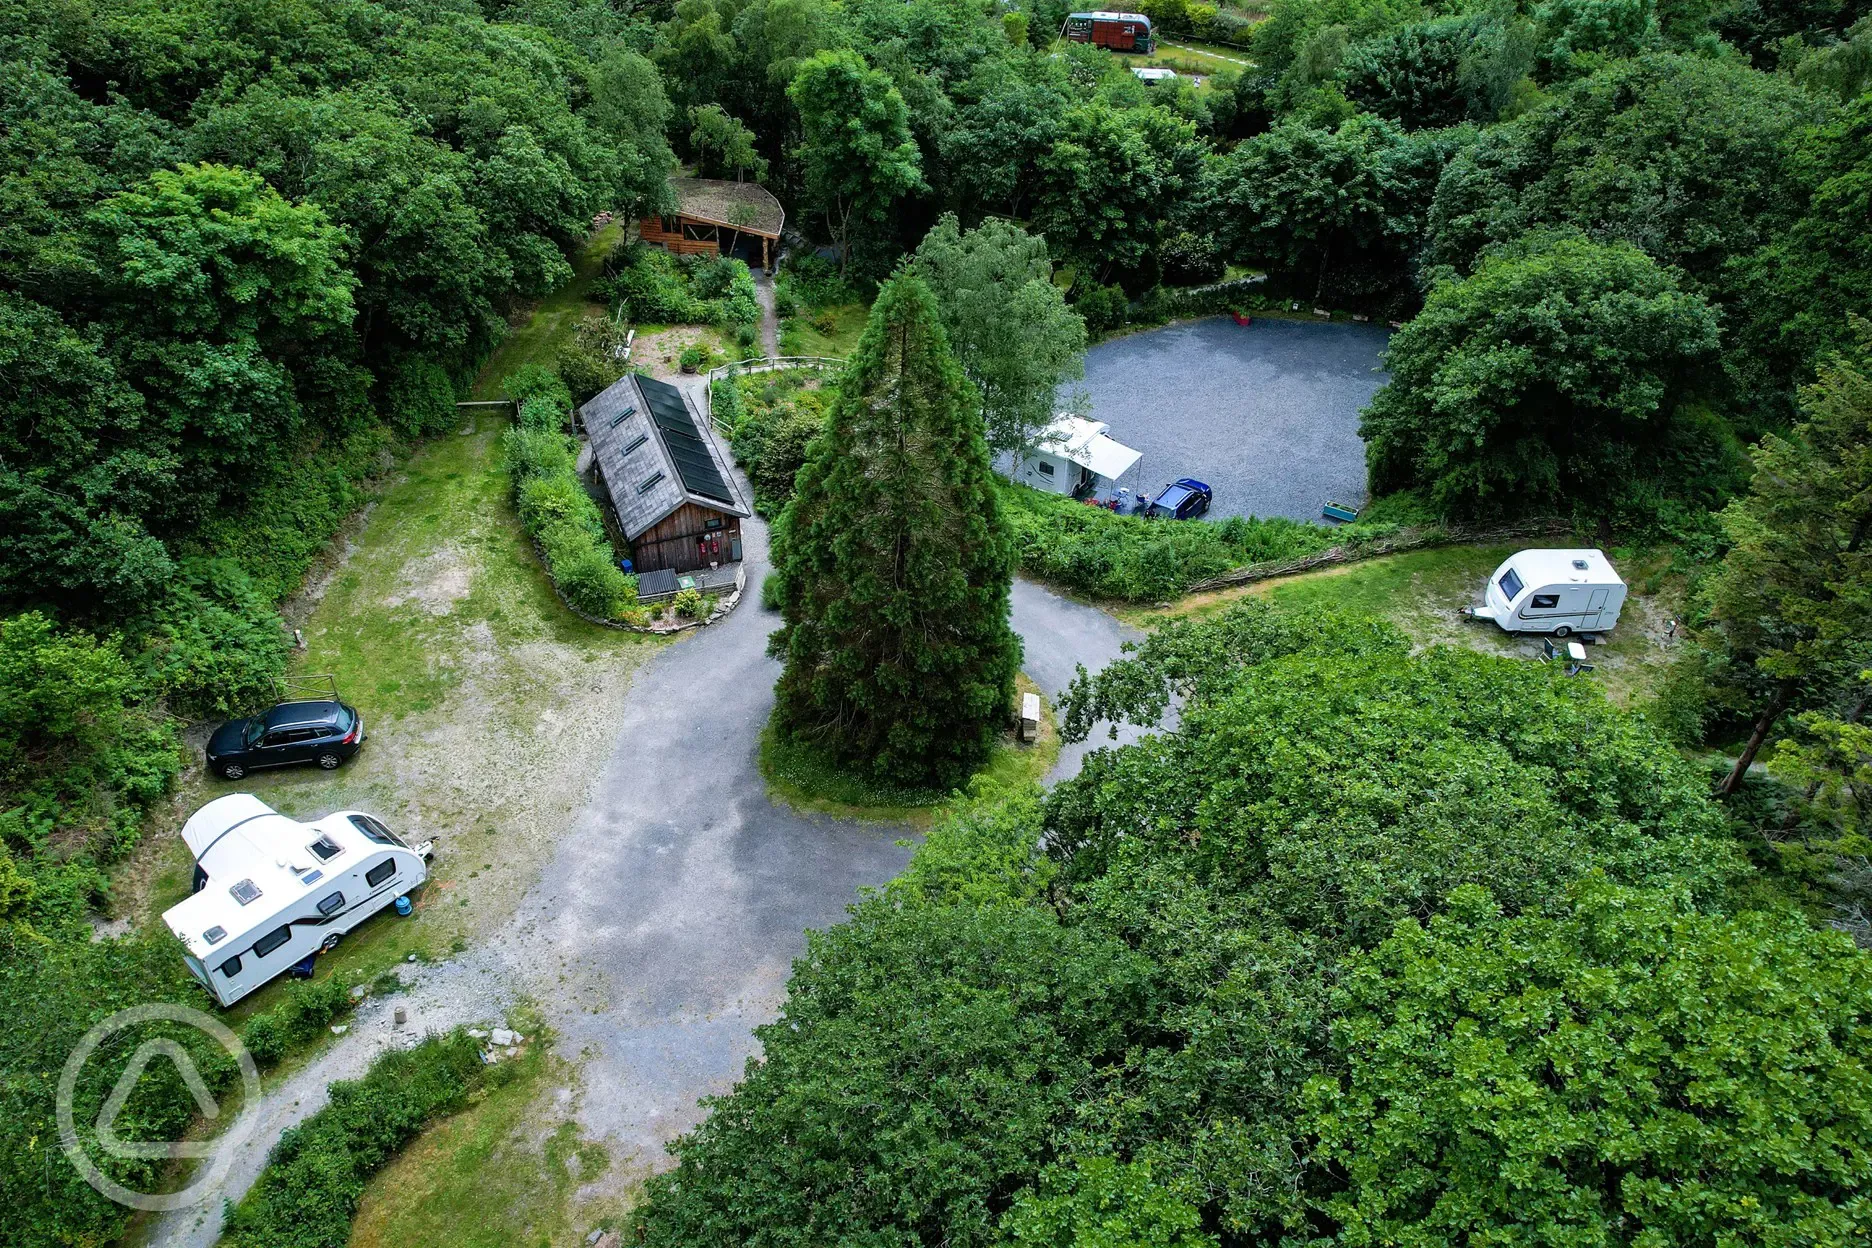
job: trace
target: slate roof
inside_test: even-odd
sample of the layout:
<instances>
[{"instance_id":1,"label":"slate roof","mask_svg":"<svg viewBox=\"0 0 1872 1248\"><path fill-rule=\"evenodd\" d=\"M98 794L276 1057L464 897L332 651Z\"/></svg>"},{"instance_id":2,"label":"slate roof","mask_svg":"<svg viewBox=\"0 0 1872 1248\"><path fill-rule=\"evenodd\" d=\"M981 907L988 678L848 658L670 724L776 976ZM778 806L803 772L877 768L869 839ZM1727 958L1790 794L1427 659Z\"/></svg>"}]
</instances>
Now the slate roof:
<instances>
[{"instance_id":1,"label":"slate roof","mask_svg":"<svg viewBox=\"0 0 1872 1248\"><path fill-rule=\"evenodd\" d=\"M752 515L737 486L724 452L677 387L645 376L628 375L583 405L579 414L592 447L595 464L605 482L626 538L632 541L687 502L742 517Z\"/></svg>"},{"instance_id":2,"label":"slate roof","mask_svg":"<svg viewBox=\"0 0 1872 1248\"><path fill-rule=\"evenodd\" d=\"M755 183L687 177L671 177L668 183L679 204L678 212L685 217L740 229L745 232L779 238L784 222L784 210L777 198L765 188Z\"/></svg>"}]
</instances>

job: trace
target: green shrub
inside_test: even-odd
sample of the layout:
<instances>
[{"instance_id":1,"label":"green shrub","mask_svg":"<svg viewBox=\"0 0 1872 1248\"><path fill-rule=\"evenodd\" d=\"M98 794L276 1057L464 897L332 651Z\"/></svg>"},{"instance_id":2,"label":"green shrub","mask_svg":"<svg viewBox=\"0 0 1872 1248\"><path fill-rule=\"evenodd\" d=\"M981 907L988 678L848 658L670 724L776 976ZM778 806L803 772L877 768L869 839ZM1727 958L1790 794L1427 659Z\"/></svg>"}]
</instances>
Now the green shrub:
<instances>
[{"instance_id":1,"label":"green shrub","mask_svg":"<svg viewBox=\"0 0 1872 1248\"><path fill-rule=\"evenodd\" d=\"M701 346L693 344L684 348L679 356L679 365L684 372L695 372L700 368L707 357L706 353Z\"/></svg>"},{"instance_id":2,"label":"green shrub","mask_svg":"<svg viewBox=\"0 0 1872 1248\"><path fill-rule=\"evenodd\" d=\"M552 573L567 601L587 615L609 620L626 606L628 586L624 574L612 560L610 550L590 545L583 550L566 555L553 565Z\"/></svg>"},{"instance_id":3,"label":"green shrub","mask_svg":"<svg viewBox=\"0 0 1872 1248\"><path fill-rule=\"evenodd\" d=\"M530 400L538 398L549 399L561 412L572 406L571 394L565 383L553 369L537 364L525 364L507 376L502 383L502 394L523 408Z\"/></svg>"},{"instance_id":4,"label":"green shrub","mask_svg":"<svg viewBox=\"0 0 1872 1248\"><path fill-rule=\"evenodd\" d=\"M1108 334L1123 327L1131 302L1125 295L1124 288L1119 286L1103 286L1093 284L1075 284L1072 289L1073 307L1085 320L1087 334Z\"/></svg>"},{"instance_id":5,"label":"green shrub","mask_svg":"<svg viewBox=\"0 0 1872 1248\"><path fill-rule=\"evenodd\" d=\"M1331 529L1283 518L1229 518L1222 521L1171 521L1119 514L1023 486L1003 484L1003 500L1024 572L1069 590L1098 597L1140 602L1173 597L1199 581L1247 564L1303 557L1342 543L1371 539L1393 530L1395 526L1360 523Z\"/></svg>"},{"instance_id":6,"label":"green shrub","mask_svg":"<svg viewBox=\"0 0 1872 1248\"><path fill-rule=\"evenodd\" d=\"M435 361L415 356L402 356L390 365L379 367L378 405L400 433L413 437L446 430L457 425L456 386L446 370Z\"/></svg>"},{"instance_id":7,"label":"green shrub","mask_svg":"<svg viewBox=\"0 0 1872 1248\"><path fill-rule=\"evenodd\" d=\"M549 396L537 395L520 404L517 415L517 420L521 428L560 431L566 426L566 409Z\"/></svg>"},{"instance_id":8,"label":"green shrub","mask_svg":"<svg viewBox=\"0 0 1872 1248\"><path fill-rule=\"evenodd\" d=\"M433 1118L461 1108L484 1074L477 1042L460 1031L427 1038L410 1050L393 1050L378 1057L362 1080L332 1083L328 1105L280 1137L256 1183L227 1218L223 1241L235 1248L341 1248L349 1241L353 1216L367 1181Z\"/></svg>"},{"instance_id":9,"label":"green shrub","mask_svg":"<svg viewBox=\"0 0 1872 1248\"><path fill-rule=\"evenodd\" d=\"M575 461L575 445L569 437L551 430L537 430L515 425L503 433L503 449L505 462L517 485L524 480L540 477L573 476Z\"/></svg>"},{"instance_id":10,"label":"green shrub","mask_svg":"<svg viewBox=\"0 0 1872 1248\"><path fill-rule=\"evenodd\" d=\"M701 614L702 596L698 591L692 588L686 588L679 591L673 598L672 607L677 615L689 619L695 619Z\"/></svg>"},{"instance_id":11,"label":"green shrub","mask_svg":"<svg viewBox=\"0 0 1872 1248\"><path fill-rule=\"evenodd\" d=\"M287 1044L284 1030L279 1020L270 1013L263 1013L251 1017L243 1026L240 1033L241 1041L259 1064L270 1065L277 1062L286 1052Z\"/></svg>"}]
</instances>

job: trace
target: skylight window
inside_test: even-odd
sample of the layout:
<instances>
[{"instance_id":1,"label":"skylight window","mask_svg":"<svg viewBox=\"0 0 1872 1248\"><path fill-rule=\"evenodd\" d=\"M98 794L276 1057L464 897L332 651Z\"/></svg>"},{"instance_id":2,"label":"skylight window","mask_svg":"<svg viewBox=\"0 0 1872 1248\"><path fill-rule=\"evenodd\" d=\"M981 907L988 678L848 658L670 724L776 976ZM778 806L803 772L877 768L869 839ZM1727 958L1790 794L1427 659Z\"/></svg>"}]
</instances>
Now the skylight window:
<instances>
[{"instance_id":1,"label":"skylight window","mask_svg":"<svg viewBox=\"0 0 1872 1248\"><path fill-rule=\"evenodd\" d=\"M647 443L647 434L640 434L627 446L623 450L622 455L628 456Z\"/></svg>"},{"instance_id":2,"label":"skylight window","mask_svg":"<svg viewBox=\"0 0 1872 1248\"><path fill-rule=\"evenodd\" d=\"M225 938L227 934L224 928L218 925L209 928L201 935L204 942L211 946Z\"/></svg>"},{"instance_id":3,"label":"skylight window","mask_svg":"<svg viewBox=\"0 0 1872 1248\"><path fill-rule=\"evenodd\" d=\"M636 488L639 495L646 493L664 479L664 473L659 471L643 482Z\"/></svg>"},{"instance_id":4,"label":"skylight window","mask_svg":"<svg viewBox=\"0 0 1872 1248\"><path fill-rule=\"evenodd\" d=\"M251 879L243 879L230 886L229 892L238 903L244 906L256 900L262 895L262 891L257 887Z\"/></svg>"},{"instance_id":5,"label":"skylight window","mask_svg":"<svg viewBox=\"0 0 1872 1248\"><path fill-rule=\"evenodd\" d=\"M327 834L321 834L309 847L310 851L322 862L328 861L342 852L342 847L338 844Z\"/></svg>"},{"instance_id":6,"label":"skylight window","mask_svg":"<svg viewBox=\"0 0 1872 1248\"><path fill-rule=\"evenodd\" d=\"M637 411L634 405L625 409L613 418L609 423L609 427L613 429L617 428L621 423Z\"/></svg>"}]
</instances>

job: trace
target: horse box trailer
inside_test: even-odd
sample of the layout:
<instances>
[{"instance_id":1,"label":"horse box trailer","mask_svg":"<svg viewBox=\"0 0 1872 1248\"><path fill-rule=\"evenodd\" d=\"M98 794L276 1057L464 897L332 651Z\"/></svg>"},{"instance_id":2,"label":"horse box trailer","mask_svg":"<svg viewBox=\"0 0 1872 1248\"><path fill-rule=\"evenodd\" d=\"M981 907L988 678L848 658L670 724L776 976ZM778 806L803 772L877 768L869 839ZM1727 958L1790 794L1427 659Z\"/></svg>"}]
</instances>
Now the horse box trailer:
<instances>
[{"instance_id":1,"label":"horse box trailer","mask_svg":"<svg viewBox=\"0 0 1872 1248\"><path fill-rule=\"evenodd\" d=\"M1151 19L1140 13L1103 11L1082 11L1068 14L1062 29L1062 36L1069 41L1088 43L1115 51L1150 54L1154 47Z\"/></svg>"},{"instance_id":2,"label":"horse box trailer","mask_svg":"<svg viewBox=\"0 0 1872 1248\"><path fill-rule=\"evenodd\" d=\"M334 946L339 938L425 881L433 841L410 846L371 814L343 810L305 824L280 814L251 794L233 794L212 801L190 816L181 833L195 859L194 894L165 912L164 921L184 945L187 968L223 1006L228 1006L305 959Z\"/></svg>"},{"instance_id":3,"label":"horse box trailer","mask_svg":"<svg viewBox=\"0 0 1872 1248\"><path fill-rule=\"evenodd\" d=\"M1509 633L1538 633L1561 637L1576 633L1603 633L1614 627L1626 598L1626 585L1600 549L1536 549L1518 552L1495 569L1485 588L1484 603L1466 609L1474 617L1491 620Z\"/></svg>"}]
</instances>

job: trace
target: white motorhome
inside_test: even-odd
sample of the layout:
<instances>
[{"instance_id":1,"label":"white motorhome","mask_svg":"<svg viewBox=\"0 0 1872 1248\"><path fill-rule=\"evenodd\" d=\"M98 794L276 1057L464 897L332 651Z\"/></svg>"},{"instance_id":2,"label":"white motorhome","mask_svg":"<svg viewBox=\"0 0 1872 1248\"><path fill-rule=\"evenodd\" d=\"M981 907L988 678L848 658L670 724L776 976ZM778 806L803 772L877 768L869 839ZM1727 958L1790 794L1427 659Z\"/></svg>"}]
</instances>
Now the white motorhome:
<instances>
[{"instance_id":1,"label":"white motorhome","mask_svg":"<svg viewBox=\"0 0 1872 1248\"><path fill-rule=\"evenodd\" d=\"M1467 609L1474 617L1491 620L1509 633L1538 633L1561 637L1577 633L1602 633L1614 628L1627 595L1626 584L1599 549L1536 549L1517 552L1496 569L1486 585L1484 603Z\"/></svg>"},{"instance_id":2,"label":"white motorhome","mask_svg":"<svg viewBox=\"0 0 1872 1248\"><path fill-rule=\"evenodd\" d=\"M165 912L163 919L184 945L188 970L226 1007L313 954L329 950L339 938L425 881L433 842L410 846L371 814L343 810L305 824L280 814L251 794L233 794L208 803L189 818L181 833L195 859L194 894Z\"/></svg>"},{"instance_id":3,"label":"white motorhome","mask_svg":"<svg viewBox=\"0 0 1872 1248\"><path fill-rule=\"evenodd\" d=\"M1119 482L1141 462L1143 454L1108 437L1109 425L1061 412L1014 464L1013 478L1037 489L1075 497L1115 492Z\"/></svg>"}]
</instances>

